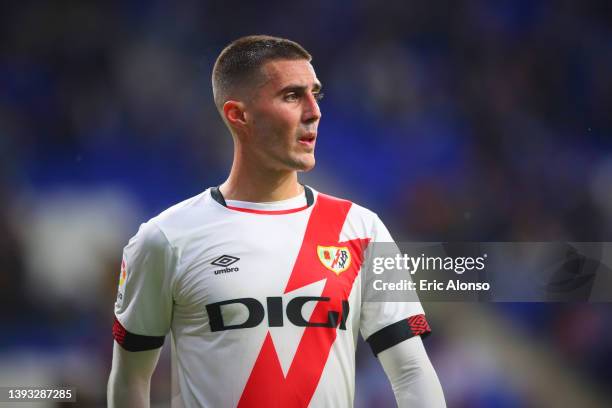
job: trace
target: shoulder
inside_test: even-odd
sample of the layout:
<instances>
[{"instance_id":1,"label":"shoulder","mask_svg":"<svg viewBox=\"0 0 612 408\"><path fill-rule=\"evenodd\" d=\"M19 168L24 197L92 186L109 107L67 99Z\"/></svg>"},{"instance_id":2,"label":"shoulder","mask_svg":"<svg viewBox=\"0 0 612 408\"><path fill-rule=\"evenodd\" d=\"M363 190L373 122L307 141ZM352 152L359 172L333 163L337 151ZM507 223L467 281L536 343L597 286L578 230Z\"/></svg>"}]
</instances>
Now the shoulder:
<instances>
[{"instance_id":1,"label":"shoulder","mask_svg":"<svg viewBox=\"0 0 612 408\"><path fill-rule=\"evenodd\" d=\"M170 207L141 224L137 232L129 241L125 249L129 252L153 251L154 252L166 250L176 250L176 239L182 235L181 231L185 231L191 224L192 227L197 219L196 213L206 206L205 202L208 189L200 194L178 203Z\"/></svg>"},{"instance_id":2,"label":"shoulder","mask_svg":"<svg viewBox=\"0 0 612 408\"><path fill-rule=\"evenodd\" d=\"M173 205L170 207L164 210L150 220L163 226L169 223L176 222L207 205L208 198L211 196L208 194L209 190L208 189L195 196L191 197Z\"/></svg>"},{"instance_id":3,"label":"shoulder","mask_svg":"<svg viewBox=\"0 0 612 408\"><path fill-rule=\"evenodd\" d=\"M177 239L208 223L217 216L216 211L216 203L212 203L208 188L204 192L173 205L147 221L144 225L151 225L148 229L158 229L159 231L171 245L174 245Z\"/></svg>"},{"instance_id":4,"label":"shoulder","mask_svg":"<svg viewBox=\"0 0 612 408\"><path fill-rule=\"evenodd\" d=\"M128 246L132 246L136 245L152 249L160 249L166 246L168 242L164 234L155 222L152 219L142 224L141 224L135 236L130 239Z\"/></svg>"}]
</instances>

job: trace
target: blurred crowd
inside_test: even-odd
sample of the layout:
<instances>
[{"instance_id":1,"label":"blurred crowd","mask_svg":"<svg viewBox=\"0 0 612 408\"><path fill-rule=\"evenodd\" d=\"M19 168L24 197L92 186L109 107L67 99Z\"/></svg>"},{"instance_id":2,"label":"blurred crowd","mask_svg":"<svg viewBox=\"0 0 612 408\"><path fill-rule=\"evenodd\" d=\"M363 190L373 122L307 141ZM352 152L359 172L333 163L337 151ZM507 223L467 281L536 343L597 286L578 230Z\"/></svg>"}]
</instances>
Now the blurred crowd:
<instances>
[{"instance_id":1,"label":"blurred crowd","mask_svg":"<svg viewBox=\"0 0 612 408\"><path fill-rule=\"evenodd\" d=\"M0 385L41 384L76 384L81 406L103 406L112 345L110 329L122 247L140 224L175 203L223 182L231 164L232 142L213 105L210 76L215 57L228 42L242 35L262 33L292 38L309 50L324 91L315 170L302 178L321 192L346 197L377 212L397 240L440 241L612 241L612 4L604 1L482 0L458 2L296 0L235 3L195 0L180 2L13 2L0 6L0 323ZM499 327L510 327L526 351L545 347L560 369L577 376L574 382L586 395L598 395L592 406L612 401L612 394L604 389L612 380L612 309L609 304L476 304L473 313L483 312ZM480 343L492 326L461 334L444 330L454 318L451 310L432 306L431 324L441 332L425 341L451 407L539 406L551 396L516 381L499 360L504 350ZM393 401L389 385L367 347L359 348L356 407L387 406ZM167 360L156 375L155 399L162 407L169 388ZM523 375L528 383L530 366L525 362Z\"/></svg>"}]
</instances>

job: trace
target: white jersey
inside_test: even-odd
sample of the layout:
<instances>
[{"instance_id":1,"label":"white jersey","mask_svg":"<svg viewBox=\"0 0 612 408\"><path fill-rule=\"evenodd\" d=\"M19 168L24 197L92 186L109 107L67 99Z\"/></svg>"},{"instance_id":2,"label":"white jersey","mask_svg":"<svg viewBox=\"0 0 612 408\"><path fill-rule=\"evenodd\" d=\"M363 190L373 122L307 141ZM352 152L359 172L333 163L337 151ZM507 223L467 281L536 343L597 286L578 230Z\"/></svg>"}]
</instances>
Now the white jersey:
<instances>
[{"instance_id":1,"label":"white jersey","mask_svg":"<svg viewBox=\"0 0 612 408\"><path fill-rule=\"evenodd\" d=\"M306 194L289 200L271 203L225 202L216 187L176 205L141 226L124 250L118 297L115 306L114 338L127 350L136 351L161 347L166 334L171 333L173 348L173 407L349 407L353 405L356 343L359 330L377 353L412 336L430 332L420 303L362 303L362 278L360 273L366 247L373 241L388 242L393 240L375 213L355 204L306 189Z\"/></svg>"}]
</instances>

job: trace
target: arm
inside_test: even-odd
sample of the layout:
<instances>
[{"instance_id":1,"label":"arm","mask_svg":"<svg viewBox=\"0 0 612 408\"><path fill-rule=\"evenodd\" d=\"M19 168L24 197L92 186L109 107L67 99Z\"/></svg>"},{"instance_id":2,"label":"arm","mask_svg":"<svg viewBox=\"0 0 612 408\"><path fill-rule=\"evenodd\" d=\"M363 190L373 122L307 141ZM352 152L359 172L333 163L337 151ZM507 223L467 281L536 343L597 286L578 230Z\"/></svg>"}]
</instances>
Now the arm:
<instances>
[{"instance_id":1,"label":"arm","mask_svg":"<svg viewBox=\"0 0 612 408\"><path fill-rule=\"evenodd\" d=\"M173 272L176 260L173 250L164 234L152 221L142 225L137 234L132 238L124 249L117 299L115 303L115 320L112 330L114 341L112 366L107 389L108 406L112 408L134 407L139 408L148 408L150 404L150 380L158 361L165 336L170 329L173 302L172 285Z\"/></svg>"},{"instance_id":2,"label":"arm","mask_svg":"<svg viewBox=\"0 0 612 408\"><path fill-rule=\"evenodd\" d=\"M402 293L398 298L397 294L373 291L371 269L366 267L364 281L366 286L362 300L361 331L364 337L381 363L384 370L391 383L399 408L416 407L437 408L446 406L441 386L434 369L427 355L422 342L422 336L428 335L431 331L415 291ZM368 259L370 267L376 257L393 257L401 252L383 223L376 217L371 235L374 244L369 249Z\"/></svg>"},{"instance_id":3,"label":"arm","mask_svg":"<svg viewBox=\"0 0 612 408\"><path fill-rule=\"evenodd\" d=\"M159 359L161 348L150 350L133 352L125 350L115 340L113 351L112 367L108 383L107 392L107 403L109 408L120 408L125 407L144 408L148 408L150 404L150 380Z\"/></svg>"},{"instance_id":4,"label":"arm","mask_svg":"<svg viewBox=\"0 0 612 408\"><path fill-rule=\"evenodd\" d=\"M429 408L446 407L445 401L441 385L434 369L427 355L420 337L416 336L399 343L379 353L378 358L391 383L394 394L399 408L412 407L425 407Z\"/></svg>"}]
</instances>

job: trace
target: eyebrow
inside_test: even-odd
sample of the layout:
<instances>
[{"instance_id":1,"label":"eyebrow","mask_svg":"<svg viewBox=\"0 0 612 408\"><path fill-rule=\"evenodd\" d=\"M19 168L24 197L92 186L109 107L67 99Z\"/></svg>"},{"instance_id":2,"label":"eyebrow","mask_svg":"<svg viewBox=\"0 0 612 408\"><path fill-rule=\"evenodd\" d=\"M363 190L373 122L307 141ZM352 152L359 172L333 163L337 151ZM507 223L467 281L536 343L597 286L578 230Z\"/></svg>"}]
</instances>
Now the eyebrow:
<instances>
[{"instance_id":1,"label":"eyebrow","mask_svg":"<svg viewBox=\"0 0 612 408\"><path fill-rule=\"evenodd\" d=\"M303 93L304 92L310 87L306 86L294 85L290 85L281 89L278 93L281 94L285 93L290 91ZM322 88L322 84L319 82L315 82L313 86L312 87L313 91L318 92L320 92Z\"/></svg>"}]
</instances>

